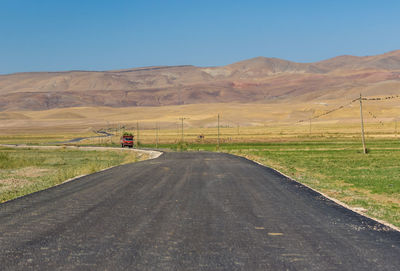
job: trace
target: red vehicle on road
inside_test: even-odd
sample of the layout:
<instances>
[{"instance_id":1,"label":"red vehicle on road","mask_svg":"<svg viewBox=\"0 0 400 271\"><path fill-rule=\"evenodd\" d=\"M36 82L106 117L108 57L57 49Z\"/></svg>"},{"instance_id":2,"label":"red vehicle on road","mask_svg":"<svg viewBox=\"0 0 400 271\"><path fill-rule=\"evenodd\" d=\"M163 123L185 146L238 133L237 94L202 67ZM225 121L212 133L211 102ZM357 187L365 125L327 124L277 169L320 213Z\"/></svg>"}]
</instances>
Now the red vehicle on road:
<instances>
[{"instance_id":1,"label":"red vehicle on road","mask_svg":"<svg viewBox=\"0 0 400 271\"><path fill-rule=\"evenodd\" d=\"M127 147L132 148L134 144L134 136L130 133L126 133L122 135L120 140L121 146L122 148L126 146L129 146Z\"/></svg>"}]
</instances>

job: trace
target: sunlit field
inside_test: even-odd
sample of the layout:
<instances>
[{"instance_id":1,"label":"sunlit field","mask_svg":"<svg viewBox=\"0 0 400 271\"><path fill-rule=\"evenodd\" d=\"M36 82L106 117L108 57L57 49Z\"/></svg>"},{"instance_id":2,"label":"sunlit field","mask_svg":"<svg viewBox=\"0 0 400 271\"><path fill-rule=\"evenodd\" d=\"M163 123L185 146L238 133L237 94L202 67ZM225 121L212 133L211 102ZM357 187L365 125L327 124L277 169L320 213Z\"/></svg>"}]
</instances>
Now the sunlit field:
<instances>
[{"instance_id":1,"label":"sunlit field","mask_svg":"<svg viewBox=\"0 0 400 271\"><path fill-rule=\"evenodd\" d=\"M8 200L34 192L59 184L69 179L80 175L93 173L106 168L117 165L134 162L141 160L146 159L145 155L134 152L108 151L85 151L62 148L56 149L11 148L0 147L0 203Z\"/></svg>"},{"instance_id":2,"label":"sunlit field","mask_svg":"<svg viewBox=\"0 0 400 271\"><path fill-rule=\"evenodd\" d=\"M317 115L324 112L323 105L297 105L292 107L290 112L277 106L255 105L207 105L207 112L202 105L195 105L155 108L124 108L120 109L106 108L104 110L91 108L50 110L45 112L24 112L25 116L31 118L17 121L6 120L0 128L0 144L56 145L107 146L118 147L121 134L131 131L135 136L136 147L167 149L179 151L221 151L243 156L279 170L304 183L369 215L400 227L400 168L398 164L400 157L400 126L397 118L399 106L392 104L386 108L367 102L364 111L365 136L368 154L362 154L361 133L361 125L359 117L359 109L356 105L346 108L327 116L310 120L310 116ZM79 112L80 116L77 120L63 117L77 115L68 113ZM75 138L83 139L78 141L67 142ZM76 159L80 159L77 152ZM7 178L11 178L10 171ZM218 113L220 117L218 124Z\"/></svg>"}]
</instances>

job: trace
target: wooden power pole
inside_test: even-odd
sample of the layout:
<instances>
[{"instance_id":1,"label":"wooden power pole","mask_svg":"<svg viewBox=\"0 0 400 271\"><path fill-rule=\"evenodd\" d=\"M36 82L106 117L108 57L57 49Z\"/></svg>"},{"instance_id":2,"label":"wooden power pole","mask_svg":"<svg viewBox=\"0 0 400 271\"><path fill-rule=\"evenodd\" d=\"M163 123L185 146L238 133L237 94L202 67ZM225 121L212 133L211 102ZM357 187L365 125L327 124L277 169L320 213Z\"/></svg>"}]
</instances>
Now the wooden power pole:
<instances>
[{"instance_id":1,"label":"wooden power pole","mask_svg":"<svg viewBox=\"0 0 400 271\"><path fill-rule=\"evenodd\" d=\"M217 150L219 150L220 144L220 116L218 113L218 121L217 136Z\"/></svg>"},{"instance_id":2,"label":"wooden power pole","mask_svg":"<svg viewBox=\"0 0 400 271\"><path fill-rule=\"evenodd\" d=\"M159 142L158 137L158 123L156 123L156 148L158 148L158 140Z\"/></svg>"},{"instance_id":3,"label":"wooden power pole","mask_svg":"<svg viewBox=\"0 0 400 271\"><path fill-rule=\"evenodd\" d=\"M136 129L137 131L136 146L139 146L139 122L137 121Z\"/></svg>"},{"instance_id":4,"label":"wooden power pole","mask_svg":"<svg viewBox=\"0 0 400 271\"><path fill-rule=\"evenodd\" d=\"M184 141L184 128L183 123L184 119L185 118L181 117L181 143L185 142Z\"/></svg>"},{"instance_id":5,"label":"wooden power pole","mask_svg":"<svg viewBox=\"0 0 400 271\"><path fill-rule=\"evenodd\" d=\"M360 92L360 99L359 97L360 105L360 114L361 128L361 132L363 148L363 153L366 154L367 152L365 143L364 126L363 118L362 105L362 96Z\"/></svg>"},{"instance_id":6,"label":"wooden power pole","mask_svg":"<svg viewBox=\"0 0 400 271\"><path fill-rule=\"evenodd\" d=\"M184 127L183 123L184 125L184 120L188 118L181 117L180 119L181 121L181 143L185 142L184 141Z\"/></svg>"}]
</instances>

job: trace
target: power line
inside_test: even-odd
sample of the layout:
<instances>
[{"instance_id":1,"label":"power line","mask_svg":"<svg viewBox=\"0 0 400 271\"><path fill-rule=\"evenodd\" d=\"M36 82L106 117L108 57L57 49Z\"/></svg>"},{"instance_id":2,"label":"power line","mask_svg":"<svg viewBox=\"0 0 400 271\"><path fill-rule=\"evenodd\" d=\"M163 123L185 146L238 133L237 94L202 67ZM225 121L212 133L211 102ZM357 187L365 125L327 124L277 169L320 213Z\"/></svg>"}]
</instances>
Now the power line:
<instances>
[{"instance_id":1,"label":"power line","mask_svg":"<svg viewBox=\"0 0 400 271\"><path fill-rule=\"evenodd\" d=\"M368 114L373 118L377 120L378 120L381 125L384 125L383 121L378 119L378 118L375 114L370 111L368 111Z\"/></svg>"},{"instance_id":2,"label":"power line","mask_svg":"<svg viewBox=\"0 0 400 271\"><path fill-rule=\"evenodd\" d=\"M300 123L301 122L308 121L319 118L323 116L325 116L332 113L344 108L345 107L350 105L355 102L359 100L359 98L357 98L346 104L342 105L330 110L325 112L318 115L316 115L310 118L297 121Z\"/></svg>"},{"instance_id":3,"label":"power line","mask_svg":"<svg viewBox=\"0 0 400 271\"><path fill-rule=\"evenodd\" d=\"M362 100L373 101L380 101L393 99L400 98L400 95L394 95L390 96L383 97L369 98L362 98Z\"/></svg>"},{"instance_id":4,"label":"power line","mask_svg":"<svg viewBox=\"0 0 400 271\"><path fill-rule=\"evenodd\" d=\"M379 97L373 98L363 97L354 99L350 102L346 104L341 105L335 108L325 112L318 115L316 115L308 119L299 120L298 122L300 123L301 122L309 121L325 116L342 109L361 99L363 101L384 101L393 99L400 98L400 95L391 95L393 96ZM368 112L371 114L373 113ZM377 116L373 117L376 118L376 117Z\"/></svg>"}]
</instances>

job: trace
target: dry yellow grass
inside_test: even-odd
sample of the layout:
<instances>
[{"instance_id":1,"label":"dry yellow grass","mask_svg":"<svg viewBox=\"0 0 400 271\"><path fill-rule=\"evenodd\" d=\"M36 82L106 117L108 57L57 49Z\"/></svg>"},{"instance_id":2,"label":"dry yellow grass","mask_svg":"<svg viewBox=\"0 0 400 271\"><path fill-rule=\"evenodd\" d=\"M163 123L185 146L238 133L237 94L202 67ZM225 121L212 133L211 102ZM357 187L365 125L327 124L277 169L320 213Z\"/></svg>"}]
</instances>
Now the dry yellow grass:
<instances>
[{"instance_id":1,"label":"dry yellow grass","mask_svg":"<svg viewBox=\"0 0 400 271\"><path fill-rule=\"evenodd\" d=\"M65 141L72 138L97 136L96 130L103 129L116 135L108 138L90 138L78 144L118 144L120 134L125 130L117 128L123 127L137 135L136 126L138 121L140 129L139 140L145 144L156 144L156 123L160 129L158 133L158 143L178 143L181 139L181 123L179 118L184 117L184 142L217 143L217 115L220 114L220 143L290 141L299 142L299 146L294 146L298 152L308 149L307 141L317 141L322 138L327 139L326 144L320 147L330 151L334 151L361 148L359 113L359 104L356 102L328 115L312 120L311 127L308 118L322 114L343 104L349 103L348 99L341 100L290 104L283 103L265 104L204 104L160 107L100 108L69 108L37 111L0 112L0 143L27 143L33 144ZM377 151L377 146L369 145L370 138L395 138L400 128L400 122L396 125L397 118L400 114L400 98L386 101L365 101L364 106L365 129L367 138L367 147ZM388 216L377 214L383 210L379 208L379 204L398 204L398 196L382 197L365 190L362 195L370 204L377 202L372 209L376 217ZM343 183L335 183L330 195L345 202L357 199L349 188L347 194L335 195L345 189ZM308 184L323 188L325 177L315 173ZM268 165L280 169L281 164L277 160L269 159ZM308 168L295 167L296 173L304 175ZM20 180L6 177L4 181L13 185ZM389 146L390 151L396 151L400 148L393 144ZM285 146L280 152L291 151L292 146ZM383 150L389 147L383 143L379 150ZM352 142L352 147L342 142ZM252 144L245 151L251 152ZM199 139L198 135L204 135L204 139ZM339 143L335 145L330 145L334 141ZM264 151L262 148L254 151ZM321 150L314 147L314 151Z\"/></svg>"},{"instance_id":2,"label":"dry yellow grass","mask_svg":"<svg viewBox=\"0 0 400 271\"><path fill-rule=\"evenodd\" d=\"M36 137L36 143L42 138L44 142L57 138L64 140L82 136L91 136L95 135L94 131L102 129L114 132L121 127L134 132L139 121L140 139L143 143L154 143L156 123L160 129L159 136L160 142L175 142L181 139L181 123L179 118L184 117L185 140L195 141L200 134L205 135L205 141L217 139L217 115L220 114L221 137L222 141L258 141L293 138L309 136L310 130L309 118L322 114L343 104L349 103L348 99L292 104L284 103L258 104L201 104L157 107L101 108L69 108L38 111L0 112L0 142L11 144L17 134L22 142L25 137L28 144L29 139ZM328 115L312 120L311 125L311 136L359 136L359 106L356 102ZM395 136L397 118L400 114L400 98L386 101L364 101L364 114L367 136ZM114 137L113 141L118 142Z\"/></svg>"}]
</instances>

